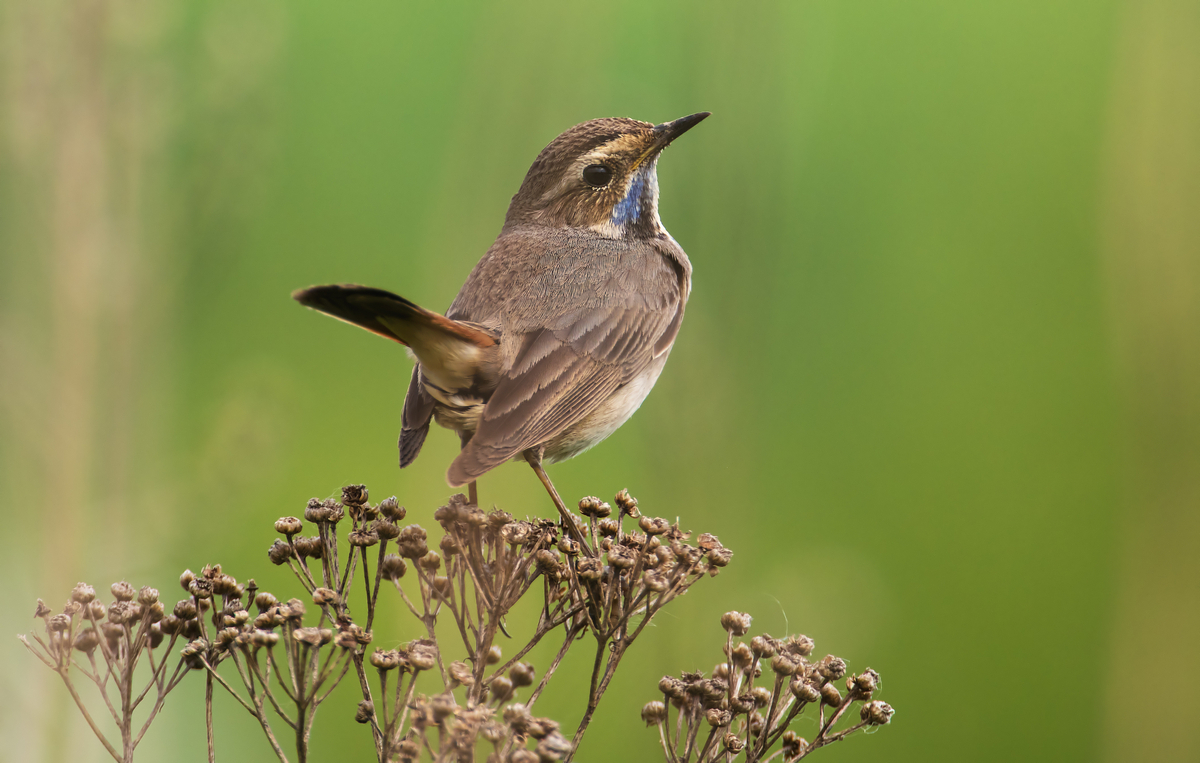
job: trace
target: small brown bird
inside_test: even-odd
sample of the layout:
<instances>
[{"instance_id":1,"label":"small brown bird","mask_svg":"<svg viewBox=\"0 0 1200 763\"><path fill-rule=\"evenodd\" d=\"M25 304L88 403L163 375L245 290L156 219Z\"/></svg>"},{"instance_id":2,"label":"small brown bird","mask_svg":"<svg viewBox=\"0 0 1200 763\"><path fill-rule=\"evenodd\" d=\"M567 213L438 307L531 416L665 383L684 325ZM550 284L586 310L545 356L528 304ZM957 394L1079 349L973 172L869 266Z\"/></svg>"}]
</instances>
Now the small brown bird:
<instances>
[{"instance_id":1,"label":"small brown bird","mask_svg":"<svg viewBox=\"0 0 1200 763\"><path fill-rule=\"evenodd\" d=\"M474 269L445 315L434 313L388 291L355 285L328 285L299 290L292 296L304 305L406 345L417 360L405 400L399 446L401 468L414 462L432 420L460 434L462 449L449 468L446 479L455 487L470 483L471 501L476 504L475 479L504 461L522 456L532 465L564 517L567 511L541 466L576 456L611 435L635 412L660 375L681 324L691 285L691 265L683 250L663 227L658 214L657 159L672 141L710 115L705 111L658 125L622 118L595 119L566 130L539 154L511 202L500 235Z\"/></svg>"}]
</instances>

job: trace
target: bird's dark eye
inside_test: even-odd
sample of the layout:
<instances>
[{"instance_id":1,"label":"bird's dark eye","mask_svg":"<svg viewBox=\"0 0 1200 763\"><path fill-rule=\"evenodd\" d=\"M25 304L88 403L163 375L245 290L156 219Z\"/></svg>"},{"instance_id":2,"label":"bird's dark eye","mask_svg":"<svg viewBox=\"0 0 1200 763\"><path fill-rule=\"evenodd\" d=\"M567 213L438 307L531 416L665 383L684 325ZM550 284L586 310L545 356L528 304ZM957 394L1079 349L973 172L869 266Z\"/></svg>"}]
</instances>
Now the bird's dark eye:
<instances>
[{"instance_id":1,"label":"bird's dark eye","mask_svg":"<svg viewBox=\"0 0 1200 763\"><path fill-rule=\"evenodd\" d=\"M600 188L606 186L610 182L612 174L610 169L606 166L601 164L594 164L584 168L582 175L585 182L596 188Z\"/></svg>"}]
</instances>

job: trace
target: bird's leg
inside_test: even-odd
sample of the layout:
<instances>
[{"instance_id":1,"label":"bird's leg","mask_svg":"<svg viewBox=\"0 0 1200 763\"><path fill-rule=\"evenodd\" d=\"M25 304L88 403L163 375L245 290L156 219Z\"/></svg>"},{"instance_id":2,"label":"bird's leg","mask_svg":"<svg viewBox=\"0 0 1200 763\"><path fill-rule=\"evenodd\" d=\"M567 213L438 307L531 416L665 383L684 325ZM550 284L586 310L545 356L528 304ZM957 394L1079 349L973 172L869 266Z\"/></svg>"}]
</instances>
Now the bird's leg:
<instances>
[{"instance_id":1,"label":"bird's leg","mask_svg":"<svg viewBox=\"0 0 1200 763\"><path fill-rule=\"evenodd\" d=\"M580 546L583 552L591 557L595 557L596 553L588 544L582 534L574 517L570 514L542 466L540 449L530 449L524 451L524 456L535 472L552 499L562 518L563 523L572 537Z\"/></svg>"},{"instance_id":2,"label":"bird's leg","mask_svg":"<svg viewBox=\"0 0 1200 763\"><path fill-rule=\"evenodd\" d=\"M478 507L477 483L473 479L468 486L468 499L470 504Z\"/></svg>"}]
</instances>

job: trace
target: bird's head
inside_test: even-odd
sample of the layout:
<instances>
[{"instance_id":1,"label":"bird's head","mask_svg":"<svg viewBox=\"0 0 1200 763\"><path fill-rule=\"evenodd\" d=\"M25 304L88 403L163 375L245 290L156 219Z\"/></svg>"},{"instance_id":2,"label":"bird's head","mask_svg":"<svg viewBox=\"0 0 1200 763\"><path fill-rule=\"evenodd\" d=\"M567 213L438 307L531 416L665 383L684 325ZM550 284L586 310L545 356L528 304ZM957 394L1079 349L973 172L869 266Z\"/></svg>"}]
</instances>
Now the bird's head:
<instances>
[{"instance_id":1,"label":"bird's head","mask_svg":"<svg viewBox=\"0 0 1200 763\"><path fill-rule=\"evenodd\" d=\"M702 112L657 125L626 118L595 119L575 126L560 135L539 154L509 206L505 226L527 224L590 229L608 238L641 238L657 236L663 231L657 211L658 192L656 165L659 155L672 141L707 117L710 112Z\"/></svg>"}]
</instances>

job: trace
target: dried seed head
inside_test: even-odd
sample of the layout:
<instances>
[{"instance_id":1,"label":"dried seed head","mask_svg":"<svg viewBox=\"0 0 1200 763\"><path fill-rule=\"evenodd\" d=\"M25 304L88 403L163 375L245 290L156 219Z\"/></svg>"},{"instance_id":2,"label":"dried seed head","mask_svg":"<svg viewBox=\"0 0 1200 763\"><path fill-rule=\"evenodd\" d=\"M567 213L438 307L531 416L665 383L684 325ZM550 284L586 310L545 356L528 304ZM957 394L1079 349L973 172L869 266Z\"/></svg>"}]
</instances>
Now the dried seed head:
<instances>
[{"instance_id":1,"label":"dried seed head","mask_svg":"<svg viewBox=\"0 0 1200 763\"><path fill-rule=\"evenodd\" d=\"M507 543L513 545L523 545L532 540L535 535L535 528L531 523L524 521L517 521L503 526L500 531L501 538Z\"/></svg>"},{"instance_id":2,"label":"dried seed head","mask_svg":"<svg viewBox=\"0 0 1200 763\"><path fill-rule=\"evenodd\" d=\"M739 754L745 747L745 742L736 734L731 732L725 734L722 740L723 746L726 751L735 756Z\"/></svg>"},{"instance_id":3,"label":"dried seed head","mask_svg":"<svg viewBox=\"0 0 1200 763\"><path fill-rule=\"evenodd\" d=\"M416 739L409 737L404 740L398 745L397 752L400 761L415 761L420 753L420 745Z\"/></svg>"},{"instance_id":4,"label":"dried seed head","mask_svg":"<svg viewBox=\"0 0 1200 763\"><path fill-rule=\"evenodd\" d=\"M50 617L47 621L47 628L52 632L62 632L68 630L71 625L71 616L64 614L59 614Z\"/></svg>"},{"instance_id":5,"label":"dried seed head","mask_svg":"<svg viewBox=\"0 0 1200 763\"><path fill-rule=\"evenodd\" d=\"M557 547L559 551L569 556L576 556L579 552L579 544L574 539L564 536L559 541Z\"/></svg>"},{"instance_id":6,"label":"dried seed head","mask_svg":"<svg viewBox=\"0 0 1200 763\"><path fill-rule=\"evenodd\" d=\"M379 538L375 531L366 527L360 527L359 529L351 531L348 535L348 541L351 546L361 548L369 547L378 543Z\"/></svg>"},{"instance_id":7,"label":"dried seed head","mask_svg":"<svg viewBox=\"0 0 1200 763\"><path fill-rule=\"evenodd\" d=\"M307 504L304 513L304 519L310 522L317 523L327 521L329 517L329 510L321 500L317 498L311 498Z\"/></svg>"},{"instance_id":8,"label":"dried seed head","mask_svg":"<svg viewBox=\"0 0 1200 763\"><path fill-rule=\"evenodd\" d=\"M541 759L536 752L524 748L520 748L512 752L509 758L509 763L538 763Z\"/></svg>"},{"instance_id":9,"label":"dried seed head","mask_svg":"<svg viewBox=\"0 0 1200 763\"><path fill-rule=\"evenodd\" d=\"M833 684L826 684L820 688L821 697L823 704L831 706L840 706L842 699L841 694Z\"/></svg>"},{"instance_id":10,"label":"dried seed head","mask_svg":"<svg viewBox=\"0 0 1200 763\"><path fill-rule=\"evenodd\" d=\"M841 678L846 674L847 668L845 661L832 655L828 655L820 661L816 667L819 675L828 680L837 680Z\"/></svg>"},{"instance_id":11,"label":"dried seed head","mask_svg":"<svg viewBox=\"0 0 1200 763\"><path fill-rule=\"evenodd\" d=\"M158 623L163 619L165 612L165 608L162 602L156 601L145 607L144 615L150 623Z\"/></svg>"},{"instance_id":12,"label":"dried seed head","mask_svg":"<svg viewBox=\"0 0 1200 763\"><path fill-rule=\"evenodd\" d=\"M181 574L179 581L181 586L185 592L190 592L190 585L195 579L195 575L189 568Z\"/></svg>"},{"instance_id":13,"label":"dried seed head","mask_svg":"<svg viewBox=\"0 0 1200 763\"><path fill-rule=\"evenodd\" d=\"M474 684L474 676L470 667L466 662L460 661L455 661L450 663L447 667L449 675L452 680L452 686L459 685L470 686Z\"/></svg>"},{"instance_id":14,"label":"dried seed head","mask_svg":"<svg viewBox=\"0 0 1200 763\"><path fill-rule=\"evenodd\" d=\"M437 571L441 566L441 559L440 555L433 551L429 551L420 558L417 562L423 570L431 573Z\"/></svg>"},{"instance_id":15,"label":"dried seed head","mask_svg":"<svg viewBox=\"0 0 1200 763\"><path fill-rule=\"evenodd\" d=\"M770 658L774 656L776 652L775 641L771 637L763 635L754 637L750 643L750 648L754 656L760 658Z\"/></svg>"},{"instance_id":16,"label":"dried seed head","mask_svg":"<svg viewBox=\"0 0 1200 763\"><path fill-rule=\"evenodd\" d=\"M312 601L319 606L337 605L340 601L340 597L334 590L327 588L321 587L314 589L312 596Z\"/></svg>"},{"instance_id":17,"label":"dried seed head","mask_svg":"<svg viewBox=\"0 0 1200 763\"><path fill-rule=\"evenodd\" d=\"M439 546L444 556L449 557L462 552L458 541L454 535L446 534L440 539Z\"/></svg>"},{"instance_id":18,"label":"dried seed head","mask_svg":"<svg viewBox=\"0 0 1200 763\"><path fill-rule=\"evenodd\" d=\"M403 520L406 514L405 508L400 506L395 495L383 500L379 505L378 509L382 515L394 523Z\"/></svg>"},{"instance_id":19,"label":"dried seed head","mask_svg":"<svg viewBox=\"0 0 1200 763\"><path fill-rule=\"evenodd\" d=\"M378 518L372 526L373 531L378 538L384 540L392 540L398 537L400 533L400 529L390 520L383 518Z\"/></svg>"},{"instance_id":20,"label":"dried seed head","mask_svg":"<svg viewBox=\"0 0 1200 763\"><path fill-rule=\"evenodd\" d=\"M711 674L714 679L718 679L727 680L730 672L730 667L729 663L723 662L714 666Z\"/></svg>"},{"instance_id":21,"label":"dried seed head","mask_svg":"<svg viewBox=\"0 0 1200 763\"><path fill-rule=\"evenodd\" d=\"M532 685L535 678L535 669L531 664L524 662L516 662L509 670L508 674L512 681L515 687L524 687Z\"/></svg>"},{"instance_id":22,"label":"dried seed head","mask_svg":"<svg viewBox=\"0 0 1200 763\"><path fill-rule=\"evenodd\" d=\"M345 512L342 504L333 499L327 499L322 503L326 513L326 521L336 524L344 517Z\"/></svg>"},{"instance_id":23,"label":"dried seed head","mask_svg":"<svg viewBox=\"0 0 1200 763\"><path fill-rule=\"evenodd\" d=\"M491 665L498 664L502 657L502 648L498 645L493 644L488 650L485 657L486 664Z\"/></svg>"},{"instance_id":24,"label":"dried seed head","mask_svg":"<svg viewBox=\"0 0 1200 763\"><path fill-rule=\"evenodd\" d=\"M782 739L782 747L785 759L789 759L796 756L807 746L807 742L793 731L789 730L784 732Z\"/></svg>"},{"instance_id":25,"label":"dried seed head","mask_svg":"<svg viewBox=\"0 0 1200 763\"><path fill-rule=\"evenodd\" d=\"M747 715L748 725L752 734L758 736L764 732L766 724L765 720L761 713L754 711Z\"/></svg>"},{"instance_id":26,"label":"dried seed head","mask_svg":"<svg viewBox=\"0 0 1200 763\"><path fill-rule=\"evenodd\" d=\"M302 531L303 523L299 518L291 516L282 517L275 522L274 527L277 532L289 536L289 537Z\"/></svg>"},{"instance_id":27,"label":"dried seed head","mask_svg":"<svg viewBox=\"0 0 1200 763\"><path fill-rule=\"evenodd\" d=\"M457 705L452 694L448 692L436 695L431 698L430 703L435 719L439 722L444 719L455 713L457 709Z\"/></svg>"},{"instance_id":28,"label":"dried seed head","mask_svg":"<svg viewBox=\"0 0 1200 763\"><path fill-rule=\"evenodd\" d=\"M630 495L627 489L623 489L615 495L615 501L621 513L632 518L638 518L640 515L638 511L638 504L637 499Z\"/></svg>"},{"instance_id":29,"label":"dried seed head","mask_svg":"<svg viewBox=\"0 0 1200 763\"><path fill-rule=\"evenodd\" d=\"M572 743L557 731L552 731L539 742L536 749L536 753L540 761L559 761L565 759L572 751Z\"/></svg>"},{"instance_id":30,"label":"dried seed head","mask_svg":"<svg viewBox=\"0 0 1200 763\"><path fill-rule=\"evenodd\" d=\"M412 524L402 529L397 542L400 556L415 560L425 556L428 552L428 547L426 541L426 531L418 525Z\"/></svg>"},{"instance_id":31,"label":"dried seed head","mask_svg":"<svg viewBox=\"0 0 1200 763\"><path fill-rule=\"evenodd\" d=\"M177 602L173 610L174 616L181 620L189 620L197 616L197 607L193 600L189 599L185 599Z\"/></svg>"},{"instance_id":32,"label":"dried seed head","mask_svg":"<svg viewBox=\"0 0 1200 763\"><path fill-rule=\"evenodd\" d=\"M488 720L481 726L480 733L486 740L494 745L508 737L508 730L506 726L495 720Z\"/></svg>"},{"instance_id":33,"label":"dried seed head","mask_svg":"<svg viewBox=\"0 0 1200 763\"><path fill-rule=\"evenodd\" d=\"M581 514L588 517L600 519L607 517L611 515L611 506L595 496L589 496L580 500L579 505L579 509Z\"/></svg>"},{"instance_id":34,"label":"dried seed head","mask_svg":"<svg viewBox=\"0 0 1200 763\"><path fill-rule=\"evenodd\" d=\"M374 716L374 708L373 703L369 700L361 700L358 705L355 716L355 721L361 724L369 723Z\"/></svg>"},{"instance_id":35,"label":"dried seed head","mask_svg":"<svg viewBox=\"0 0 1200 763\"><path fill-rule=\"evenodd\" d=\"M641 711L641 717L647 726L656 725L663 722L667 717L667 710L665 704L660 701L652 701L645 704Z\"/></svg>"},{"instance_id":36,"label":"dried seed head","mask_svg":"<svg viewBox=\"0 0 1200 763\"><path fill-rule=\"evenodd\" d=\"M731 709L737 714L744 714L748 713L756 708L756 704L753 696L748 693L743 693L732 699L730 703Z\"/></svg>"},{"instance_id":37,"label":"dried seed head","mask_svg":"<svg viewBox=\"0 0 1200 763\"><path fill-rule=\"evenodd\" d=\"M667 590L670 586L670 579L660 571L656 570L648 570L643 574L642 581L648 590L656 592L662 592Z\"/></svg>"},{"instance_id":38,"label":"dried seed head","mask_svg":"<svg viewBox=\"0 0 1200 763\"><path fill-rule=\"evenodd\" d=\"M608 519L600 519L596 524L597 529L600 534L605 537L616 537L620 532L621 526L619 520L610 518Z\"/></svg>"},{"instance_id":39,"label":"dried seed head","mask_svg":"<svg viewBox=\"0 0 1200 763\"><path fill-rule=\"evenodd\" d=\"M732 719L732 714L728 711L717 708L713 708L706 711L705 718L710 726L719 728L729 725Z\"/></svg>"},{"instance_id":40,"label":"dried seed head","mask_svg":"<svg viewBox=\"0 0 1200 763\"><path fill-rule=\"evenodd\" d=\"M735 667L739 670L744 670L754 661L754 654L750 646L740 641L732 650L731 659Z\"/></svg>"},{"instance_id":41,"label":"dried seed head","mask_svg":"<svg viewBox=\"0 0 1200 763\"><path fill-rule=\"evenodd\" d=\"M275 596L268 592L262 591L264 592L258 592L255 597L255 604L259 611L262 612L276 605L278 602Z\"/></svg>"},{"instance_id":42,"label":"dried seed head","mask_svg":"<svg viewBox=\"0 0 1200 763\"><path fill-rule=\"evenodd\" d=\"M717 536L710 533L701 533L697 538L697 546L703 551L708 552L723 547Z\"/></svg>"},{"instance_id":43,"label":"dried seed head","mask_svg":"<svg viewBox=\"0 0 1200 763\"><path fill-rule=\"evenodd\" d=\"M791 692L798 701L809 703L816 702L821 699L821 695L818 689L814 686L801 678L797 678L791 682L790 687Z\"/></svg>"},{"instance_id":44,"label":"dried seed head","mask_svg":"<svg viewBox=\"0 0 1200 763\"><path fill-rule=\"evenodd\" d=\"M505 511L499 510L495 510L486 514L486 524L491 530L496 531L513 522L513 518L511 514Z\"/></svg>"},{"instance_id":45,"label":"dried seed head","mask_svg":"<svg viewBox=\"0 0 1200 763\"><path fill-rule=\"evenodd\" d=\"M395 650L386 650L376 649L371 655L369 659L371 665L379 670L386 671L395 669L400 666L401 660L399 652Z\"/></svg>"},{"instance_id":46,"label":"dried seed head","mask_svg":"<svg viewBox=\"0 0 1200 763\"><path fill-rule=\"evenodd\" d=\"M722 568L728 565L732 558L733 552L726 548L722 547L709 551L707 554L708 562L715 568Z\"/></svg>"},{"instance_id":47,"label":"dried seed head","mask_svg":"<svg viewBox=\"0 0 1200 763\"><path fill-rule=\"evenodd\" d=\"M430 642L426 640L413 641L409 646L407 658L409 663L417 670L428 670L434 667L437 661L437 651L435 646Z\"/></svg>"},{"instance_id":48,"label":"dried seed head","mask_svg":"<svg viewBox=\"0 0 1200 763\"><path fill-rule=\"evenodd\" d=\"M784 652L780 652L773 657L771 661L771 667L774 672L780 675L792 675L796 673L800 666L790 655Z\"/></svg>"},{"instance_id":49,"label":"dried seed head","mask_svg":"<svg viewBox=\"0 0 1200 763\"><path fill-rule=\"evenodd\" d=\"M135 591L131 585L127 582L122 581L117 583L112 584L111 589L112 594L115 599L120 602L132 601L135 595Z\"/></svg>"},{"instance_id":50,"label":"dried seed head","mask_svg":"<svg viewBox=\"0 0 1200 763\"><path fill-rule=\"evenodd\" d=\"M795 657L806 657L812 654L814 647L814 641L810 638L804 635L794 635L788 637L782 644L783 650Z\"/></svg>"},{"instance_id":51,"label":"dried seed head","mask_svg":"<svg viewBox=\"0 0 1200 763\"><path fill-rule=\"evenodd\" d=\"M847 680L847 689L852 699L857 700L862 700L869 699L875 689L879 688L881 684L881 680L878 673L872 669L868 668L861 674L852 677Z\"/></svg>"},{"instance_id":52,"label":"dried seed head","mask_svg":"<svg viewBox=\"0 0 1200 763\"><path fill-rule=\"evenodd\" d=\"M735 611L731 611L724 614L721 619L721 623L723 628L734 636L739 637L744 636L749 630L752 620L751 615Z\"/></svg>"},{"instance_id":53,"label":"dried seed head","mask_svg":"<svg viewBox=\"0 0 1200 763\"><path fill-rule=\"evenodd\" d=\"M365 485L347 485L342 488L342 503L348 506L361 506L367 503L369 496L369 492Z\"/></svg>"},{"instance_id":54,"label":"dried seed head","mask_svg":"<svg viewBox=\"0 0 1200 763\"><path fill-rule=\"evenodd\" d=\"M656 536L666 532L670 528L670 524L665 518L653 518L644 516L639 519L638 526L645 533L650 536Z\"/></svg>"},{"instance_id":55,"label":"dried seed head","mask_svg":"<svg viewBox=\"0 0 1200 763\"><path fill-rule=\"evenodd\" d=\"M663 694L671 698L676 699L686 696L687 692L687 684L683 681L677 678L669 676L665 676L660 681L658 687Z\"/></svg>"},{"instance_id":56,"label":"dried seed head","mask_svg":"<svg viewBox=\"0 0 1200 763\"><path fill-rule=\"evenodd\" d=\"M159 593L157 589L147 586L140 588L138 595L138 602L142 605L147 607L152 605L158 601L159 597Z\"/></svg>"},{"instance_id":57,"label":"dried seed head","mask_svg":"<svg viewBox=\"0 0 1200 763\"><path fill-rule=\"evenodd\" d=\"M864 704L861 709L860 714L861 720L873 726L884 725L888 724L895 712L893 708L885 702L879 701L873 701Z\"/></svg>"},{"instance_id":58,"label":"dried seed head","mask_svg":"<svg viewBox=\"0 0 1200 763\"><path fill-rule=\"evenodd\" d=\"M85 583L79 582L72 591L71 596L71 600L80 604L88 604L95 599L95 591L93 587Z\"/></svg>"},{"instance_id":59,"label":"dried seed head","mask_svg":"<svg viewBox=\"0 0 1200 763\"><path fill-rule=\"evenodd\" d=\"M279 638L278 634L271 631L263 630L254 630L251 635L251 642L254 646L271 648L276 645Z\"/></svg>"},{"instance_id":60,"label":"dried seed head","mask_svg":"<svg viewBox=\"0 0 1200 763\"><path fill-rule=\"evenodd\" d=\"M405 575L407 565L405 561L399 556L395 554L387 554L384 559L382 565L382 576L390 581L397 581Z\"/></svg>"},{"instance_id":61,"label":"dried seed head","mask_svg":"<svg viewBox=\"0 0 1200 763\"><path fill-rule=\"evenodd\" d=\"M601 560L597 558L588 557L579 559L576 566L577 573L580 578L593 581L598 580L602 577L603 571L603 565Z\"/></svg>"},{"instance_id":62,"label":"dried seed head","mask_svg":"<svg viewBox=\"0 0 1200 763\"><path fill-rule=\"evenodd\" d=\"M501 703L507 700L512 696L514 689L514 685L512 680L506 676L502 675L495 678L489 686L493 698L496 702Z\"/></svg>"},{"instance_id":63,"label":"dried seed head","mask_svg":"<svg viewBox=\"0 0 1200 763\"><path fill-rule=\"evenodd\" d=\"M623 570L631 568L636 564L637 556L637 552L626 546L620 545L614 545L608 551L607 556L609 564L613 567L619 570Z\"/></svg>"},{"instance_id":64,"label":"dried seed head","mask_svg":"<svg viewBox=\"0 0 1200 763\"><path fill-rule=\"evenodd\" d=\"M88 628L79 632L75 637L73 645L76 650L86 653L92 652L99 644L99 636L94 628Z\"/></svg>"}]
</instances>

